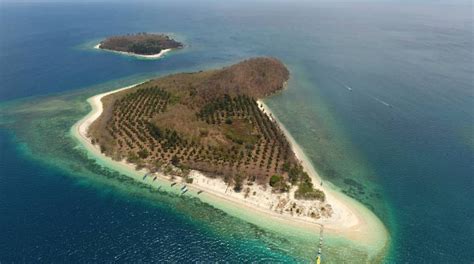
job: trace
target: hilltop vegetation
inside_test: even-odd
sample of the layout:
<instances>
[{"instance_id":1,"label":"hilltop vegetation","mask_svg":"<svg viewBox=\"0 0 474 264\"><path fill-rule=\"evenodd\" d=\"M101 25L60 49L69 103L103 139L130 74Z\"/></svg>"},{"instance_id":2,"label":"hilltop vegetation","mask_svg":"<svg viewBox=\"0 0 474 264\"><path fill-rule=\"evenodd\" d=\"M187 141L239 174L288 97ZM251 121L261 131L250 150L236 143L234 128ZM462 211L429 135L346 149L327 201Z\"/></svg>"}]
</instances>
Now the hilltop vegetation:
<instances>
[{"instance_id":1,"label":"hilltop vegetation","mask_svg":"<svg viewBox=\"0 0 474 264\"><path fill-rule=\"evenodd\" d=\"M164 49L182 48L182 44L172 39L168 36L163 34L157 34L139 33L129 35L115 36L109 37L100 43L99 48L117 51L133 53L143 55L151 55L160 53Z\"/></svg>"},{"instance_id":2,"label":"hilltop vegetation","mask_svg":"<svg viewBox=\"0 0 474 264\"><path fill-rule=\"evenodd\" d=\"M104 112L90 127L89 133L93 143L99 145L102 152L118 160L126 159L140 167L147 167L150 171L167 170L170 166L179 168L184 172L194 169L204 172L212 177L220 177L237 191L242 189L243 184L269 184L275 192L287 192L292 185L300 186L295 195L302 199L315 199L324 200L324 193L314 189L309 177L302 169L284 135L276 123L261 110L256 100L282 89L284 83L289 77L289 72L281 62L272 58L255 58L218 70L202 72L176 74L149 81L134 88L109 95L103 98Z\"/></svg>"}]
</instances>

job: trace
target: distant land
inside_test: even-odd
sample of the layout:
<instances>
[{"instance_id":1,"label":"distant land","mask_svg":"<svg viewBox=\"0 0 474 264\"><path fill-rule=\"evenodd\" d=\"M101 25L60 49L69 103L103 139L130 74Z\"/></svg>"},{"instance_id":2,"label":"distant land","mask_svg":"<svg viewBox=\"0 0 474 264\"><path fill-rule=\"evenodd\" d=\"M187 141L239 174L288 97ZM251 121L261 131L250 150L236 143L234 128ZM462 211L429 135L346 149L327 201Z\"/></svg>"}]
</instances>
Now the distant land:
<instances>
[{"instance_id":1,"label":"distant land","mask_svg":"<svg viewBox=\"0 0 474 264\"><path fill-rule=\"evenodd\" d=\"M132 34L108 37L97 45L96 48L106 50L135 55L151 58L159 58L165 53L173 49L183 48L183 44L175 40L164 34L138 33L136 34Z\"/></svg>"}]
</instances>

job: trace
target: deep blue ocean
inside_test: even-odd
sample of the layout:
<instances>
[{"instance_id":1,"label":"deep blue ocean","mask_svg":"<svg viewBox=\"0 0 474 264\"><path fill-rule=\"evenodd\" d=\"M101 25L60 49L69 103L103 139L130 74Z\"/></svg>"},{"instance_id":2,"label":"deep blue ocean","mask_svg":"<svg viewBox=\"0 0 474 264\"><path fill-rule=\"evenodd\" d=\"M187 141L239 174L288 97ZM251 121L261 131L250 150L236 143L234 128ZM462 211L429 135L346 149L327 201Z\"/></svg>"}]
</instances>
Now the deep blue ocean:
<instances>
[{"instance_id":1,"label":"deep blue ocean","mask_svg":"<svg viewBox=\"0 0 474 264\"><path fill-rule=\"evenodd\" d=\"M174 262L310 262L308 256L301 253L297 244L229 216L200 202L153 193L146 188L109 175L85 160L79 163L72 141L67 136L67 129L88 111L85 99L90 95L172 72L193 71L224 66L252 56L276 56L287 65L291 73L288 89L268 99L268 104L309 156L320 174L347 194L364 203L383 221L390 233L390 245L383 261L390 263L472 263L474 259L474 62L473 6L471 1L359 1L341 2L319 1L181 1L123 3L112 1L97 3L20 3L0 2L0 263L21 262L155 262L160 260ZM91 49L105 36L135 32L167 32L186 44L186 48L159 60L144 60ZM357 262L349 256L343 256L347 263Z\"/></svg>"}]
</instances>

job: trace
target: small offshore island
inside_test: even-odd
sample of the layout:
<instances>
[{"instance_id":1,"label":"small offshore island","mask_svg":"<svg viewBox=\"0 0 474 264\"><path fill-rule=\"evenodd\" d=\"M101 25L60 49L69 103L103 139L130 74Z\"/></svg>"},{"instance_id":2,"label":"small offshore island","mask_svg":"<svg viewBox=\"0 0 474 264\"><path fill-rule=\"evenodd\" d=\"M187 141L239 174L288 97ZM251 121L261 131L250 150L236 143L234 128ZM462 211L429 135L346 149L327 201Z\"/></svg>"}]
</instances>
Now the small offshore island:
<instances>
[{"instance_id":1,"label":"small offshore island","mask_svg":"<svg viewBox=\"0 0 474 264\"><path fill-rule=\"evenodd\" d=\"M175 187L181 194L188 193L239 217L263 224L269 221L312 234L324 228L324 232L343 237L365 247L375 256L384 248L388 240L385 227L373 213L359 203L333 188L330 183L323 186L321 179L304 153L281 123L274 118L270 110L260 99L282 90L289 78L289 71L278 59L264 57L249 59L221 69L169 75L94 96L88 99L93 111L73 126L72 133L91 154L100 159L107 159L106 164L120 170L130 171L132 178L157 188L168 182L166 189ZM222 208L221 203L232 206Z\"/></svg>"},{"instance_id":2,"label":"small offshore island","mask_svg":"<svg viewBox=\"0 0 474 264\"><path fill-rule=\"evenodd\" d=\"M145 58L160 58L166 53L174 49L178 49L183 47L183 44L172 39L168 36L163 34L138 33L136 34L132 34L109 37L99 43L95 48L100 49L121 53L121 54L132 55Z\"/></svg>"}]
</instances>

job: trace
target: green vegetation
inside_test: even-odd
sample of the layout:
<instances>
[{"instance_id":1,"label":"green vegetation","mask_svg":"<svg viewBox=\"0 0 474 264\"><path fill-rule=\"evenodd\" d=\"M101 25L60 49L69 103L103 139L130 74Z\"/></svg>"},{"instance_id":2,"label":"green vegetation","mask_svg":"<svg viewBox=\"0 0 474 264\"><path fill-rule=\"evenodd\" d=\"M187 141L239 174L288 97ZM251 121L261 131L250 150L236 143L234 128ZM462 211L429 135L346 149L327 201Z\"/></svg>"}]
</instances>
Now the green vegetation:
<instances>
[{"instance_id":1,"label":"green vegetation","mask_svg":"<svg viewBox=\"0 0 474 264\"><path fill-rule=\"evenodd\" d=\"M100 145L104 153L118 160L125 158L130 162L155 170L171 165L175 167L198 170L222 178L239 193L244 187L244 182L271 185L274 191L283 192L289 191L290 185L299 185L299 197L306 199L314 199L318 195L311 193L312 187L303 182L311 183L308 176L304 173L279 126L260 110L255 98L270 94L282 88L282 84L288 77L288 72L280 62L267 58L259 58L246 61L220 70L172 75L144 83L134 88L103 97L104 113L90 127L89 133L94 143Z\"/></svg>"},{"instance_id":2,"label":"green vegetation","mask_svg":"<svg viewBox=\"0 0 474 264\"><path fill-rule=\"evenodd\" d=\"M181 48L182 44L172 39L168 36L161 34L155 34L139 33L137 34L128 35L120 36L113 36L108 38L101 42L99 47L102 49L114 50L116 51L129 52L142 55L148 55L157 54L161 52L161 50L166 49Z\"/></svg>"},{"instance_id":3,"label":"green vegetation","mask_svg":"<svg viewBox=\"0 0 474 264\"><path fill-rule=\"evenodd\" d=\"M316 200L325 201L325 193L318 189L314 189L312 183L308 181L303 181L298 185L298 189L295 193L295 198L299 199Z\"/></svg>"},{"instance_id":4,"label":"green vegetation","mask_svg":"<svg viewBox=\"0 0 474 264\"><path fill-rule=\"evenodd\" d=\"M270 179L270 183L269 181L270 186L274 187L276 186L283 181L283 177L279 175L273 175Z\"/></svg>"},{"instance_id":5,"label":"green vegetation","mask_svg":"<svg viewBox=\"0 0 474 264\"><path fill-rule=\"evenodd\" d=\"M289 186L286 182L283 176L279 175L274 175L270 177L269 185L276 191L285 192L289 190Z\"/></svg>"},{"instance_id":6,"label":"green vegetation","mask_svg":"<svg viewBox=\"0 0 474 264\"><path fill-rule=\"evenodd\" d=\"M283 167L288 173L289 180L292 185L298 185L298 189L295 193L295 198L312 200L316 199L321 201L325 201L325 194L320 190L312 188L314 187L309 176L303 169L301 165L292 166L289 164L284 164Z\"/></svg>"}]
</instances>

